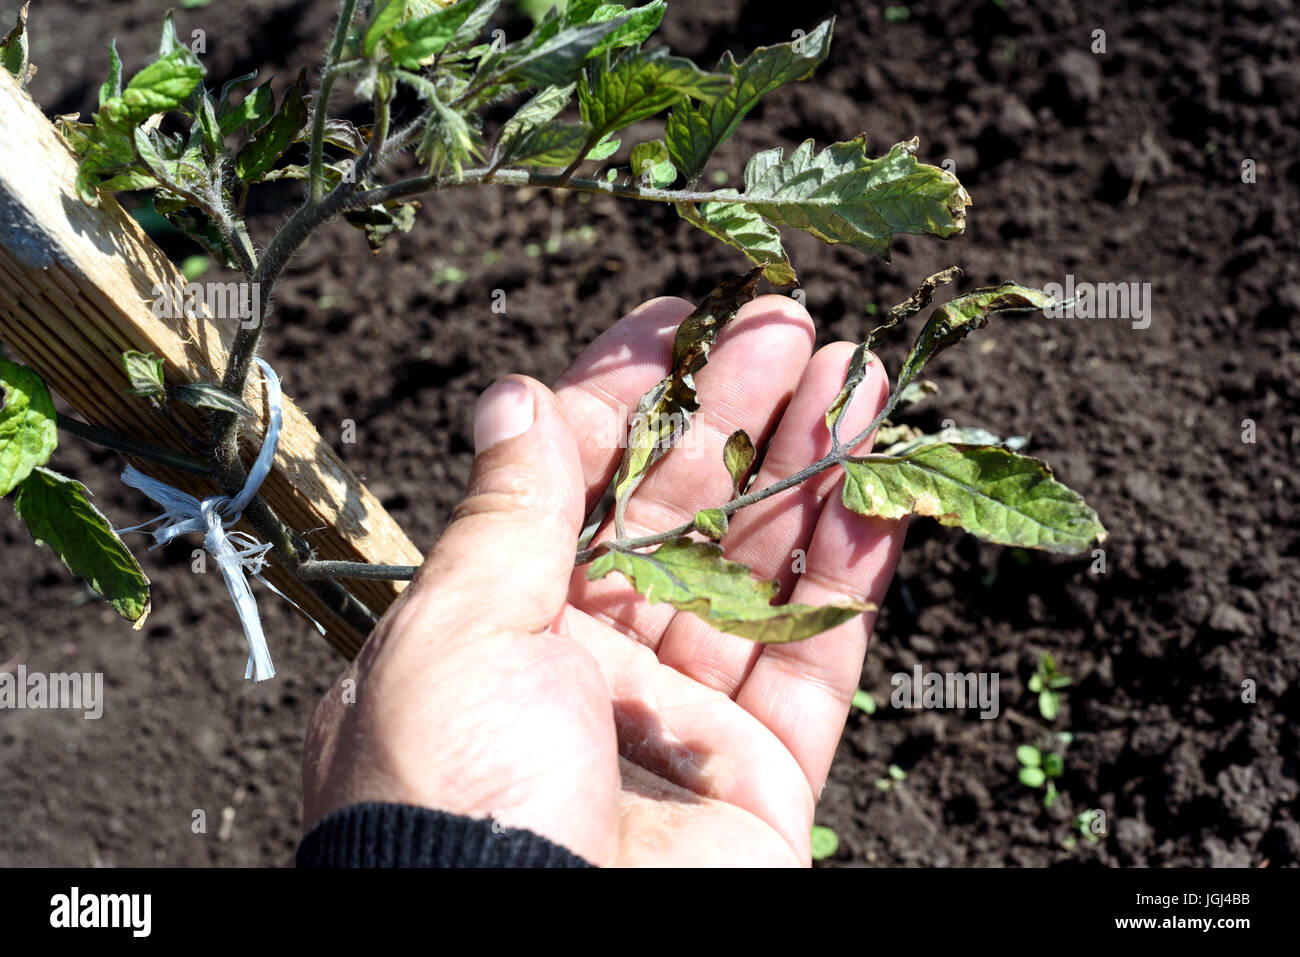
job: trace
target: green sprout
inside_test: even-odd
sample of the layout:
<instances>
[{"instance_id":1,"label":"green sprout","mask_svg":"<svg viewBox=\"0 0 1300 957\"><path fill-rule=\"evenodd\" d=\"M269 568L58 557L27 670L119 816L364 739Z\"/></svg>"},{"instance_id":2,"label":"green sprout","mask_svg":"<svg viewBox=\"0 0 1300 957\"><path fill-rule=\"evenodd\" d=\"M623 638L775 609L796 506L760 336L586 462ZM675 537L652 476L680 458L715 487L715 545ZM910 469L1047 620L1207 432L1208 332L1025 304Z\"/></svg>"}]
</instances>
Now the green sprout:
<instances>
[{"instance_id":1,"label":"green sprout","mask_svg":"<svg viewBox=\"0 0 1300 957\"><path fill-rule=\"evenodd\" d=\"M1028 689L1038 695L1038 705L1040 713L1044 720L1051 722L1055 720L1059 713L1061 698L1058 690L1072 684L1072 678L1058 673L1054 659L1050 653L1045 653L1041 656L1037 671L1029 678Z\"/></svg>"},{"instance_id":2,"label":"green sprout","mask_svg":"<svg viewBox=\"0 0 1300 957\"><path fill-rule=\"evenodd\" d=\"M1039 748L1028 745L1022 745L1016 748L1016 756L1021 766L1018 773L1019 781L1027 787L1034 789L1046 786L1043 802L1045 809L1054 806L1059 794L1054 781L1064 775L1064 757L1058 753L1050 752L1044 754Z\"/></svg>"},{"instance_id":3,"label":"green sprout","mask_svg":"<svg viewBox=\"0 0 1300 957\"><path fill-rule=\"evenodd\" d=\"M860 689L855 692L851 702L852 706L864 712L868 715L874 715L877 709L877 704L873 696L869 693Z\"/></svg>"},{"instance_id":4,"label":"green sprout","mask_svg":"<svg viewBox=\"0 0 1300 957\"><path fill-rule=\"evenodd\" d=\"M1095 845L1100 843L1100 838L1093 828L1094 819L1101 813L1093 809L1088 809L1076 816L1073 828L1091 844Z\"/></svg>"},{"instance_id":5,"label":"green sprout","mask_svg":"<svg viewBox=\"0 0 1300 957\"><path fill-rule=\"evenodd\" d=\"M888 778L880 778L875 781L876 787L883 792L890 792L896 783L900 783L906 779L907 773L896 764L890 764L887 770Z\"/></svg>"},{"instance_id":6,"label":"green sprout","mask_svg":"<svg viewBox=\"0 0 1300 957\"><path fill-rule=\"evenodd\" d=\"M831 857L837 852L839 844L837 835L830 827L819 825L813 825L811 831L811 858L815 861L825 860Z\"/></svg>"}]
</instances>

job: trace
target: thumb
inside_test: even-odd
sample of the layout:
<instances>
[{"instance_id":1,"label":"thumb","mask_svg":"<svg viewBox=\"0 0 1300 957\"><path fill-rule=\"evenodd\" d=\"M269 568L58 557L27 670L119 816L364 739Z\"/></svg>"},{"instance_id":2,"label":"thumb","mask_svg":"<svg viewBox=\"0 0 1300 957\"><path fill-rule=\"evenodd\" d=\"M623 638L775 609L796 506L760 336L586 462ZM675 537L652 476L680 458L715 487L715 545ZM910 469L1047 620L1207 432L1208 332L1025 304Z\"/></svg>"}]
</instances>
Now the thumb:
<instances>
[{"instance_id":1,"label":"thumb","mask_svg":"<svg viewBox=\"0 0 1300 957\"><path fill-rule=\"evenodd\" d=\"M549 389L533 379L514 375L494 383L479 397L474 416L475 456L468 493L412 583L410 600L433 603L441 620L459 623L461 629L497 628L531 632L545 629L557 617L566 601L577 541L584 520L585 488L577 444Z\"/></svg>"}]
</instances>

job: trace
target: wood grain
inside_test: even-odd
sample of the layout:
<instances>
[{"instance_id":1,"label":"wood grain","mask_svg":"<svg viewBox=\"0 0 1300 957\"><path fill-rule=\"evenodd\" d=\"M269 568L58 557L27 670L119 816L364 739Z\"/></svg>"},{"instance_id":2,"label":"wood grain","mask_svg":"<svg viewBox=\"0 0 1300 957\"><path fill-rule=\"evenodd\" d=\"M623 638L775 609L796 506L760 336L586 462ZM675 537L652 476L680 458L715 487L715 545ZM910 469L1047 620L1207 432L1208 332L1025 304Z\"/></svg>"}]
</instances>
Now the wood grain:
<instances>
[{"instance_id":1,"label":"wood grain","mask_svg":"<svg viewBox=\"0 0 1300 957\"><path fill-rule=\"evenodd\" d=\"M96 209L79 200L75 190L76 159L53 126L6 72L0 69L0 343L28 365L86 421L121 434L190 453L188 446L142 399L127 395L120 354L132 348L163 358L168 383L219 382L239 319L154 315L155 290L186 281L144 231L111 197L104 196ZM283 426L274 466L260 493L290 527L307 538L320 559L419 565L421 554L393 519L323 439L297 406L286 397ZM344 654L353 657L365 638L326 609L317 598L281 566L272 565L267 576L327 628L327 641ZM258 413L258 423L245 425L240 448L249 463L260 446L267 401L259 372L253 372L244 398ZM371 610L381 614L402 587L400 583L347 581L344 585ZM147 462L133 461L138 469L200 497L220 491L206 481ZM180 406L178 416L196 433L206 433L205 417L200 411ZM156 507L142 497L140 511L129 523L148 517ZM215 574L195 587L223 587ZM293 370L277 370L292 385ZM231 629L239 629L232 606Z\"/></svg>"}]
</instances>

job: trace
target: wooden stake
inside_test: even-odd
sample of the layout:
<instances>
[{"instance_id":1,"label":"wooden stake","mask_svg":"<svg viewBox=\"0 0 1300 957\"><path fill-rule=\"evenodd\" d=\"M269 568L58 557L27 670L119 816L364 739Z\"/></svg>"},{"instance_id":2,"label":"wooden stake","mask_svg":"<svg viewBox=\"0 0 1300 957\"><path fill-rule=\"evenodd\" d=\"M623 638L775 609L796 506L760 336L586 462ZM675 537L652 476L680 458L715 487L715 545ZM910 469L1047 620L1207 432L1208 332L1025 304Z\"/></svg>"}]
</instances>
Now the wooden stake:
<instances>
[{"instance_id":1,"label":"wooden stake","mask_svg":"<svg viewBox=\"0 0 1300 957\"><path fill-rule=\"evenodd\" d=\"M45 382L88 422L124 435L190 453L186 443L141 399L127 395L120 354L131 348L163 358L167 383L219 382L239 319L156 317L152 308L157 289L170 289L186 280L134 220L110 196L102 196L98 209L81 202L75 190L76 159L54 128L8 73L0 68L0 342L39 373ZM420 553L378 501L324 441L297 406L287 397L274 469L260 493L290 528L304 535L321 559L419 565ZM328 610L307 588L277 563L268 567L268 578L327 628L327 641L350 658L358 651L365 637ZM267 409L260 373L253 372L244 399L258 412L258 423L244 426L246 462L260 446ZM404 583L351 580L342 584L377 615L389 605ZM137 468L201 498L219 490L206 481L147 462L134 461ZM177 415L195 434L207 434L206 416L183 405ZM141 497L139 514L118 521L130 525L153 513L154 505ZM196 580L195 587L223 587L216 575ZM229 627L239 630L232 605Z\"/></svg>"}]
</instances>

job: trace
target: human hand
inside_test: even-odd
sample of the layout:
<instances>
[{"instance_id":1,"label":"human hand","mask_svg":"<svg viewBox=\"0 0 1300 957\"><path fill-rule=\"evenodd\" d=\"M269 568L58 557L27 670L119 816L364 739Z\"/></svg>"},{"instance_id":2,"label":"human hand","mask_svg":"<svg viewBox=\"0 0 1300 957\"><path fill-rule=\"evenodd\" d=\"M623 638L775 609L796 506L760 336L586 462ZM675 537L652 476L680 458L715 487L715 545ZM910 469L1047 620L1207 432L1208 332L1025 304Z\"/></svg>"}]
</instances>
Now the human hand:
<instances>
[{"instance_id":1,"label":"human hand","mask_svg":"<svg viewBox=\"0 0 1300 957\"><path fill-rule=\"evenodd\" d=\"M344 704L338 686L322 700L309 729L304 762L305 825L354 802L388 801L436 808L534 831L598 865L807 865L813 811L857 687L874 612L799 643L763 646L713 629L691 614L644 602L619 575L591 582L572 564L583 521L606 489L621 456L615 437L642 394L665 375L672 333L693 307L669 297L646 303L598 338L550 390L522 376L496 382L481 398L475 416L476 456L468 494L414 580L384 617L343 678L356 681L356 703ZM721 448L728 434L743 427L765 453L756 487L762 487L822 457L830 447L823 415L841 385L852 344L839 342L812 353L814 326L803 308L787 297L764 296L746 305L721 335L697 381L701 409L692 424L693 453L680 448L653 467L628 504L626 533L637 536L673 527L731 496ZM728 556L781 583L780 600L822 604L848 599L882 601L903 543L903 525L851 514L840 502L840 470L834 469L737 513L723 542ZM885 374L877 361L858 390L842 429L853 436L870 422L888 395ZM613 537L608 522L594 540Z\"/></svg>"}]
</instances>

